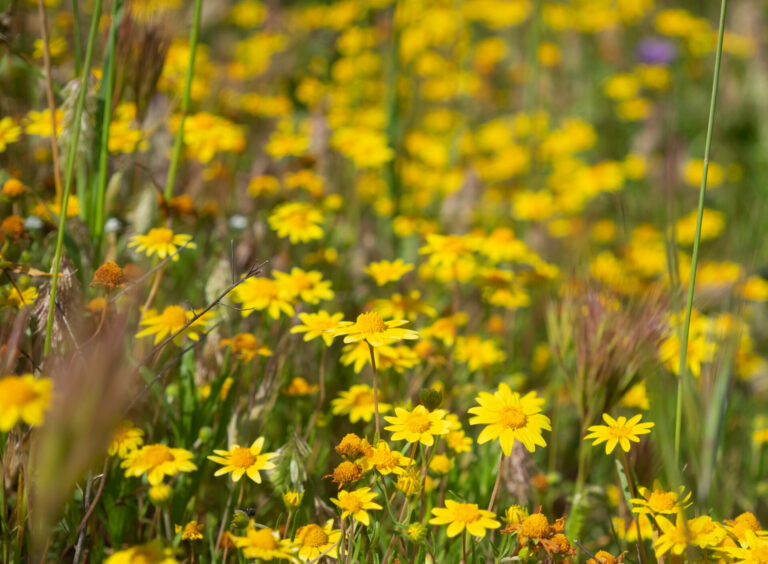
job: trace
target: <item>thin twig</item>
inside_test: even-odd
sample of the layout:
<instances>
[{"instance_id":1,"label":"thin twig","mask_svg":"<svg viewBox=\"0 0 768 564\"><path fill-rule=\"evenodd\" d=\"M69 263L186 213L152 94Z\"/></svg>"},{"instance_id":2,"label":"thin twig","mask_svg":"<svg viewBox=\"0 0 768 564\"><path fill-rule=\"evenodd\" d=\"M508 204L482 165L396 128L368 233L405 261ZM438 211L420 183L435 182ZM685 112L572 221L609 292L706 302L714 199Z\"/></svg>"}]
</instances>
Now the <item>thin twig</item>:
<instances>
[{"instance_id":1,"label":"thin twig","mask_svg":"<svg viewBox=\"0 0 768 564\"><path fill-rule=\"evenodd\" d=\"M47 16L43 0L38 0L38 8L43 46L43 57L45 73L45 84L46 96L52 123L51 145L54 175L54 179L56 191L56 200L59 201L62 196L62 183L60 174L59 157L56 129L56 108L53 90L51 70L50 52L49 45Z\"/></svg>"}]
</instances>

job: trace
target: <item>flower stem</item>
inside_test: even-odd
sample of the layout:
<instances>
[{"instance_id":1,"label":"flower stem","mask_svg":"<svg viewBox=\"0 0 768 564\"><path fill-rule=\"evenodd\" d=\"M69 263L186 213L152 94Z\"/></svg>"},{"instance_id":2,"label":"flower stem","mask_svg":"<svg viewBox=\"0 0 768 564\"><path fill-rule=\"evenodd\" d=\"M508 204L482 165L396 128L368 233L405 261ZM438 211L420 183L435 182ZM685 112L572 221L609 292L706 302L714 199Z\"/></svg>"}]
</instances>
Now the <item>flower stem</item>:
<instances>
[{"instance_id":1,"label":"flower stem","mask_svg":"<svg viewBox=\"0 0 768 564\"><path fill-rule=\"evenodd\" d=\"M502 466L504 458L504 453L502 452L499 459L499 463L497 469L497 473L495 482L490 499L488 507L488 511L493 511L493 508L500 485L501 478L502 472Z\"/></svg>"},{"instance_id":2,"label":"flower stem","mask_svg":"<svg viewBox=\"0 0 768 564\"><path fill-rule=\"evenodd\" d=\"M194 74L194 67L200 27L202 7L202 0L195 0L193 23L190 35L190 51L186 77L185 87L182 100L181 117L178 130L176 134L171 161L165 187L164 194L165 200L169 201L172 197L178 165L180 158L183 140L184 126L189 107L191 94L191 87Z\"/></svg>"},{"instance_id":3,"label":"flower stem","mask_svg":"<svg viewBox=\"0 0 768 564\"><path fill-rule=\"evenodd\" d=\"M675 462L679 467L680 457L682 415L687 363L687 353L692 307L701 233L703 213L711 145L719 80L723 43L725 19L727 0L721 0L721 5L717 47L706 137L704 153L702 178L700 186L696 228L693 246L685 316L681 340L681 345L676 406L675 433Z\"/></svg>"},{"instance_id":4,"label":"flower stem","mask_svg":"<svg viewBox=\"0 0 768 564\"><path fill-rule=\"evenodd\" d=\"M90 65L102 7L102 0L95 0L82 74L80 83L80 87L73 125L72 142L70 146L66 164L64 191L62 198L59 216L59 221L55 251L54 255L50 297L44 347L45 356L50 352L54 317L56 306L56 297L67 214L68 199L70 194L76 161L75 156L79 140L82 116L90 71Z\"/></svg>"},{"instance_id":5,"label":"flower stem","mask_svg":"<svg viewBox=\"0 0 768 564\"><path fill-rule=\"evenodd\" d=\"M374 444L378 442L380 435L380 421L378 399L378 380L374 349L372 345L368 343L373 374L373 386L374 402L375 424L375 431Z\"/></svg>"},{"instance_id":6,"label":"flower stem","mask_svg":"<svg viewBox=\"0 0 768 564\"><path fill-rule=\"evenodd\" d=\"M634 483L633 475L630 471L629 461L627 456L623 449L618 448L622 464L627 481L627 485L631 495L635 499L638 495ZM638 535L637 544L639 551L640 564L647 562L647 558L644 541L642 537L639 521L640 514L635 516L635 523L637 535Z\"/></svg>"}]
</instances>

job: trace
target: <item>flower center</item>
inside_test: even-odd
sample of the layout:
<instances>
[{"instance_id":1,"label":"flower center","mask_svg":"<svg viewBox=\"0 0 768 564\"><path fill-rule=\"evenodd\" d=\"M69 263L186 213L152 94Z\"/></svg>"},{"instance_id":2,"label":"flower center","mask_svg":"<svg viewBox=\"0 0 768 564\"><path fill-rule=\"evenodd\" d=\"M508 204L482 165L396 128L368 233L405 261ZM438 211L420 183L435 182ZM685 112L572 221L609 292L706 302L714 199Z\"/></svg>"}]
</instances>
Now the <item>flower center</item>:
<instances>
[{"instance_id":1,"label":"flower center","mask_svg":"<svg viewBox=\"0 0 768 564\"><path fill-rule=\"evenodd\" d=\"M609 432L612 437L618 439L625 438L631 435L632 429L628 427L624 426L619 426L615 427L610 427Z\"/></svg>"},{"instance_id":2,"label":"flower center","mask_svg":"<svg viewBox=\"0 0 768 564\"><path fill-rule=\"evenodd\" d=\"M545 538L549 533L549 525L546 516L541 513L534 513L527 518L523 523L520 530L525 537L532 538Z\"/></svg>"},{"instance_id":3,"label":"flower center","mask_svg":"<svg viewBox=\"0 0 768 564\"><path fill-rule=\"evenodd\" d=\"M353 397L353 404L356 406L368 406L374 404L374 398L373 393L369 392L360 392Z\"/></svg>"},{"instance_id":4,"label":"flower center","mask_svg":"<svg viewBox=\"0 0 768 564\"><path fill-rule=\"evenodd\" d=\"M182 307L173 305L175 306L169 306L162 312L162 320L164 325L171 327L182 327L186 324L187 320L186 312Z\"/></svg>"},{"instance_id":5,"label":"flower center","mask_svg":"<svg viewBox=\"0 0 768 564\"><path fill-rule=\"evenodd\" d=\"M172 243L174 235L173 231L169 229L165 228L154 228L149 231L147 238L151 245L166 244Z\"/></svg>"},{"instance_id":6,"label":"flower center","mask_svg":"<svg viewBox=\"0 0 768 564\"><path fill-rule=\"evenodd\" d=\"M230 464L235 467L240 468L248 468L255 463L256 458L248 447L239 447L234 449L230 458Z\"/></svg>"},{"instance_id":7,"label":"flower center","mask_svg":"<svg viewBox=\"0 0 768 564\"><path fill-rule=\"evenodd\" d=\"M523 411L516 407L510 406L506 406L502 411L500 415L499 422L504 428L516 429L524 427L527 421L527 417Z\"/></svg>"},{"instance_id":8,"label":"flower center","mask_svg":"<svg viewBox=\"0 0 768 564\"><path fill-rule=\"evenodd\" d=\"M664 492L654 491L651 495L648 501L648 505L656 512L667 511L673 509L675 505L675 496L670 492Z\"/></svg>"},{"instance_id":9,"label":"flower center","mask_svg":"<svg viewBox=\"0 0 768 564\"><path fill-rule=\"evenodd\" d=\"M285 223L291 225L291 227L298 230L301 229L306 229L310 224L308 216L306 212L302 211L295 211L288 215L285 219Z\"/></svg>"},{"instance_id":10,"label":"flower center","mask_svg":"<svg viewBox=\"0 0 768 564\"><path fill-rule=\"evenodd\" d=\"M22 378L14 376L9 376L0 380L0 395L3 399L3 403L7 406L23 406L39 397L33 386Z\"/></svg>"},{"instance_id":11,"label":"flower center","mask_svg":"<svg viewBox=\"0 0 768 564\"><path fill-rule=\"evenodd\" d=\"M425 413L420 413L416 412L414 413L410 413L406 418L404 426L408 431L418 433L425 433L430 427L430 421L429 416Z\"/></svg>"},{"instance_id":12,"label":"flower center","mask_svg":"<svg viewBox=\"0 0 768 564\"><path fill-rule=\"evenodd\" d=\"M266 550L273 550L277 548L278 544L273 535L270 529L259 529L249 532L248 536L251 547Z\"/></svg>"},{"instance_id":13,"label":"flower center","mask_svg":"<svg viewBox=\"0 0 768 564\"><path fill-rule=\"evenodd\" d=\"M303 528L301 536L301 543L305 546L317 547L325 545L328 541L328 537L322 528L315 524L311 524L304 527Z\"/></svg>"},{"instance_id":14,"label":"flower center","mask_svg":"<svg viewBox=\"0 0 768 564\"><path fill-rule=\"evenodd\" d=\"M363 333L379 333L384 332L387 328L385 323L378 313L374 312L369 312L358 315L356 322L358 329Z\"/></svg>"},{"instance_id":15,"label":"flower center","mask_svg":"<svg viewBox=\"0 0 768 564\"><path fill-rule=\"evenodd\" d=\"M353 514L359 511L362 507L362 503L355 495L349 494L343 501L344 508Z\"/></svg>"},{"instance_id":16,"label":"flower center","mask_svg":"<svg viewBox=\"0 0 768 564\"><path fill-rule=\"evenodd\" d=\"M333 474L333 481L341 485L350 482L358 480L362 475L360 466L350 461L344 461L335 468Z\"/></svg>"},{"instance_id":17,"label":"flower center","mask_svg":"<svg viewBox=\"0 0 768 564\"><path fill-rule=\"evenodd\" d=\"M144 459L149 467L155 467L167 462L173 461L174 457L167 447L163 445L153 445L146 447L144 454Z\"/></svg>"},{"instance_id":18,"label":"flower center","mask_svg":"<svg viewBox=\"0 0 768 564\"><path fill-rule=\"evenodd\" d=\"M480 518L479 510L476 504L461 503L453 507L454 516L456 520L465 523L472 523L476 521Z\"/></svg>"}]
</instances>

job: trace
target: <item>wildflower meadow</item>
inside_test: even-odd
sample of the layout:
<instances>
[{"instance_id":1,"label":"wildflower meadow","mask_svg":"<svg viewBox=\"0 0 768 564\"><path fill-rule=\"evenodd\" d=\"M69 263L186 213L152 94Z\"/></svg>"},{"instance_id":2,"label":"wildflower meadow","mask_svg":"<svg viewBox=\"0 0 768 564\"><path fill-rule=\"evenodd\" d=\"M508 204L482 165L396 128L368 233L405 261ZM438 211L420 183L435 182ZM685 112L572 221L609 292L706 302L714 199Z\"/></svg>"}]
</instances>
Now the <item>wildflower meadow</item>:
<instances>
[{"instance_id":1,"label":"wildflower meadow","mask_svg":"<svg viewBox=\"0 0 768 564\"><path fill-rule=\"evenodd\" d=\"M768 2L759 0L0 0L0 563L212 564L278 561L357 564L652 563L768 563L768 118Z\"/></svg>"}]
</instances>

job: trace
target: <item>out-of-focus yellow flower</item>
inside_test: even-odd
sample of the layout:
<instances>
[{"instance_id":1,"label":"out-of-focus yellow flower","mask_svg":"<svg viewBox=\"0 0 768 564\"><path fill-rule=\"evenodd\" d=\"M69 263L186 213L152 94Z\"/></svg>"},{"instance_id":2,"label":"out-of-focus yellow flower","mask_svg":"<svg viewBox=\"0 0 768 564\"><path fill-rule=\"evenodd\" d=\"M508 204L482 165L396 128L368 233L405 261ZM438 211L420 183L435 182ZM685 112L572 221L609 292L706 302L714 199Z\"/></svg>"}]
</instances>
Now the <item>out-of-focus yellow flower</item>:
<instances>
[{"instance_id":1,"label":"out-of-focus yellow flower","mask_svg":"<svg viewBox=\"0 0 768 564\"><path fill-rule=\"evenodd\" d=\"M7 375L0 379L0 431L7 432L20 420L33 427L42 426L45 411L49 408L53 386L51 378L36 378L31 374L26 374L21 376Z\"/></svg>"}]
</instances>

